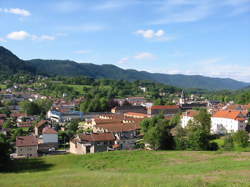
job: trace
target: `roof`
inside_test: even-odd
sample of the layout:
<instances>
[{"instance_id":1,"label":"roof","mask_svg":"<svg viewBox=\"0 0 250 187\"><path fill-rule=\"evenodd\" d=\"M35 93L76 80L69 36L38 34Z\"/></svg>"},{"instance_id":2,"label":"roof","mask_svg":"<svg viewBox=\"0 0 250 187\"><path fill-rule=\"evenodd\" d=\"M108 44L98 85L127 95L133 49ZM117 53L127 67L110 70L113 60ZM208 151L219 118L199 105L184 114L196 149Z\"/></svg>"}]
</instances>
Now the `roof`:
<instances>
[{"instance_id":1,"label":"roof","mask_svg":"<svg viewBox=\"0 0 250 187\"><path fill-rule=\"evenodd\" d=\"M160 110L169 109L177 109L181 108L177 105L155 105L150 108L152 109L162 109Z\"/></svg>"},{"instance_id":2,"label":"roof","mask_svg":"<svg viewBox=\"0 0 250 187\"><path fill-rule=\"evenodd\" d=\"M100 141L114 141L115 139L114 135L111 133L93 133L91 134L80 134L79 137L81 141L87 141L91 142Z\"/></svg>"},{"instance_id":3,"label":"roof","mask_svg":"<svg viewBox=\"0 0 250 187\"><path fill-rule=\"evenodd\" d=\"M16 146L18 147L29 146L33 146L38 145L38 141L36 137L34 136L20 136L16 137Z\"/></svg>"},{"instance_id":4,"label":"roof","mask_svg":"<svg viewBox=\"0 0 250 187\"><path fill-rule=\"evenodd\" d=\"M123 116L129 116L136 117L140 117L144 118L148 117L148 115L143 113L132 112L128 112L123 114L125 115Z\"/></svg>"},{"instance_id":5,"label":"roof","mask_svg":"<svg viewBox=\"0 0 250 187\"><path fill-rule=\"evenodd\" d=\"M0 114L0 118L6 118L8 116L5 114Z\"/></svg>"},{"instance_id":6,"label":"roof","mask_svg":"<svg viewBox=\"0 0 250 187\"><path fill-rule=\"evenodd\" d=\"M39 127L40 127L47 123L49 121L45 120L42 120L40 121L34 126Z\"/></svg>"},{"instance_id":7,"label":"roof","mask_svg":"<svg viewBox=\"0 0 250 187\"><path fill-rule=\"evenodd\" d=\"M185 112L184 111L183 116L194 117L199 114L199 111L195 110L189 110Z\"/></svg>"},{"instance_id":8,"label":"roof","mask_svg":"<svg viewBox=\"0 0 250 187\"><path fill-rule=\"evenodd\" d=\"M42 131L43 134L57 134L57 131L50 127L45 127Z\"/></svg>"},{"instance_id":9,"label":"roof","mask_svg":"<svg viewBox=\"0 0 250 187\"><path fill-rule=\"evenodd\" d=\"M237 120L241 120L243 117L245 120L243 113L242 115L241 111L235 110L219 110L221 111L217 111L212 117L221 118L225 118Z\"/></svg>"},{"instance_id":10,"label":"roof","mask_svg":"<svg viewBox=\"0 0 250 187\"><path fill-rule=\"evenodd\" d=\"M24 113L11 113L10 116L12 117L16 117L17 118L23 116L28 116Z\"/></svg>"}]
</instances>

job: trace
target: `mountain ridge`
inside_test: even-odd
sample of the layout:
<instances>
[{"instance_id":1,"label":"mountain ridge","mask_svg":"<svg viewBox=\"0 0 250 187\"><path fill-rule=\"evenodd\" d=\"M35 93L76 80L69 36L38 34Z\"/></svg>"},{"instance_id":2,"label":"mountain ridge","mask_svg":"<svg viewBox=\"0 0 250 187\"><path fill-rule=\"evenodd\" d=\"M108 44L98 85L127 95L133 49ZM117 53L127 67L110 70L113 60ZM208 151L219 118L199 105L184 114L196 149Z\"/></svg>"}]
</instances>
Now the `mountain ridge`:
<instances>
[{"instance_id":1,"label":"mountain ridge","mask_svg":"<svg viewBox=\"0 0 250 187\"><path fill-rule=\"evenodd\" d=\"M2 66L6 71L10 71L10 73L25 72L50 76L86 76L94 78L103 78L125 80L131 81L140 80L147 80L166 84L182 88L194 88L214 90L218 90L229 89L233 90L240 89L250 86L250 83L243 82L235 80L228 78L215 78L198 75L169 74L157 73L151 73L144 71L140 71L132 69L123 69L116 66L112 64L106 64L100 65L89 63L78 63L74 61L70 60L46 60L42 59L22 60L20 59L7 49L0 46L0 66L2 71Z\"/></svg>"}]
</instances>

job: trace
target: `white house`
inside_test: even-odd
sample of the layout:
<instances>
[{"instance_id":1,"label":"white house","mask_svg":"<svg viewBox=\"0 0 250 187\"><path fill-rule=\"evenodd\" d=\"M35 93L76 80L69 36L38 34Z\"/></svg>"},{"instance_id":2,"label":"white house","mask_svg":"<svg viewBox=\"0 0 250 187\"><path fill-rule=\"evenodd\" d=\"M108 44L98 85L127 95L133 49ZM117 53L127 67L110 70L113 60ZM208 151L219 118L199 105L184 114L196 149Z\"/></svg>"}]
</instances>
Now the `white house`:
<instances>
[{"instance_id":1,"label":"white house","mask_svg":"<svg viewBox=\"0 0 250 187\"><path fill-rule=\"evenodd\" d=\"M57 145L58 141L58 135L57 130L56 132L53 128L49 127L45 127L42 132L42 138L41 136L42 140L42 143L56 143Z\"/></svg>"},{"instance_id":2,"label":"white house","mask_svg":"<svg viewBox=\"0 0 250 187\"><path fill-rule=\"evenodd\" d=\"M245 115L240 111L234 110L223 110L216 112L211 118L211 132L215 134L223 134L227 133L236 132L239 130L245 130L247 123L247 119Z\"/></svg>"},{"instance_id":3,"label":"white house","mask_svg":"<svg viewBox=\"0 0 250 187\"><path fill-rule=\"evenodd\" d=\"M189 110L185 112L184 112L181 117L181 125L184 129L188 124L188 123L191 119L191 122L197 114L198 116L199 111L193 110Z\"/></svg>"}]
</instances>

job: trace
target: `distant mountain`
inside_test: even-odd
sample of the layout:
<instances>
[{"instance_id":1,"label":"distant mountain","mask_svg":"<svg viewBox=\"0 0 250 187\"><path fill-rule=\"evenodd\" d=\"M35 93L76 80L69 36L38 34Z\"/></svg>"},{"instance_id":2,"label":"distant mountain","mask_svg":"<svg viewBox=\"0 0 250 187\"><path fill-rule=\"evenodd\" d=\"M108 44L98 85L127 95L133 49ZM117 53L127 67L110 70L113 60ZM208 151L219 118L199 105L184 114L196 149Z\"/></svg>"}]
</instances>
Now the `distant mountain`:
<instances>
[{"instance_id":1,"label":"distant mountain","mask_svg":"<svg viewBox=\"0 0 250 187\"><path fill-rule=\"evenodd\" d=\"M150 73L143 71L129 70L131 69L125 70L120 68L116 66L107 64L103 65L97 65L89 63L77 63L73 61L65 60L46 60L36 59L28 61L32 66L36 67L39 73L46 73L50 75L57 75L72 76L83 75L95 78L99 78L120 79L132 81L137 80L149 80L166 84L176 86L182 88L192 88L211 89L215 90L228 89L239 89L250 85L250 83L246 83L238 81L232 79L212 78L203 76L195 75L183 75L179 74L175 75L162 74L158 73Z\"/></svg>"},{"instance_id":2,"label":"distant mountain","mask_svg":"<svg viewBox=\"0 0 250 187\"><path fill-rule=\"evenodd\" d=\"M162 83L182 88L197 88L215 90L230 89L232 90L241 89L245 87L250 86L250 83L247 83L230 79L214 78L196 75L184 75L178 74L174 75L155 73L151 73L144 71L130 70L132 69L125 70L116 66L108 64L102 65L97 65L89 63L77 63L73 61L67 60L47 60L37 59L26 61L21 60L4 47L0 47L0 65L1 69L14 73L22 71L51 76L61 75L62 76L77 76L82 75L94 78L106 78L110 79L134 81L135 80L148 80Z\"/></svg>"},{"instance_id":3,"label":"distant mountain","mask_svg":"<svg viewBox=\"0 0 250 187\"><path fill-rule=\"evenodd\" d=\"M27 72L25 73L31 72L29 73L34 73L35 70L36 69L26 62L20 59L11 52L5 48L0 46L0 73L3 74L12 74L20 72Z\"/></svg>"}]
</instances>

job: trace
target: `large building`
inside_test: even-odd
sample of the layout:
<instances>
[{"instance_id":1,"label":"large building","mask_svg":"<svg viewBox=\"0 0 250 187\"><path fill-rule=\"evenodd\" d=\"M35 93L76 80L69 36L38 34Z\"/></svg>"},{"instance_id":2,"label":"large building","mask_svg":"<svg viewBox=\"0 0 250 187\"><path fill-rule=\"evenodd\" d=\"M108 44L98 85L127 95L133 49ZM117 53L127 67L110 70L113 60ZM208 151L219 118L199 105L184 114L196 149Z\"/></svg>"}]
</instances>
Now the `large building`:
<instances>
[{"instance_id":1,"label":"large building","mask_svg":"<svg viewBox=\"0 0 250 187\"><path fill-rule=\"evenodd\" d=\"M216 112L211 118L211 132L215 134L223 134L227 133L236 132L239 130L245 130L247 123L247 119L246 117L241 111L237 110L223 110Z\"/></svg>"},{"instance_id":2,"label":"large building","mask_svg":"<svg viewBox=\"0 0 250 187\"><path fill-rule=\"evenodd\" d=\"M74 111L70 110L71 111L67 111L61 112L63 111L50 110L49 112L48 110L47 117L51 120L57 122L64 122L69 121L74 119L78 119L83 120L83 112L78 111Z\"/></svg>"},{"instance_id":3,"label":"large building","mask_svg":"<svg viewBox=\"0 0 250 187\"><path fill-rule=\"evenodd\" d=\"M74 154L84 154L100 152L109 151L107 150L112 149L112 147L114 144L115 138L113 134L111 133L92 133L88 134L84 133L86 134L81 134L76 137L70 141L70 152Z\"/></svg>"},{"instance_id":4,"label":"large building","mask_svg":"<svg viewBox=\"0 0 250 187\"><path fill-rule=\"evenodd\" d=\"M181 117L181 125L184 129L188 124L190 120L191 121L193 120L195 116L199 114L199 111L195 110L189 110L185 112L184 111Z\"/></svg>"},{"instance_id":5,"label":"large building","mask_svg":"<svg viewBox=\"0 0 250 187\"><path fill-rule=\"evenodd\" d=\"M170 115L168 116L174 115L180 112L181 110L179 106L177 105L153 105L155 106L148 107L147 114L150 115L154 115L161 114L161 113L167 116Z\"/></svg>"},{"instance_id":6,"label":"large building","mask_svg":"<svg viewBox=\"0 0 250 187\"><path fill-rule=\"evenodd\" d=\"M17 156L22 157L36 157L39 155L37 154L38 148L38 141L36 137L34 136L18 136L16 139L16 152Z\"/></svg>"}]
</instances>

